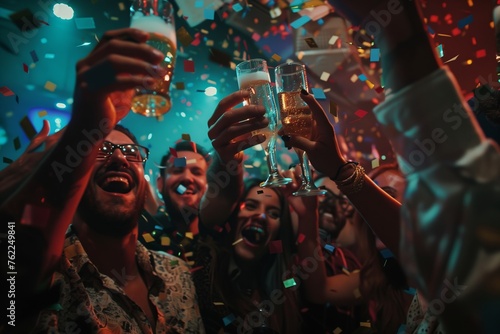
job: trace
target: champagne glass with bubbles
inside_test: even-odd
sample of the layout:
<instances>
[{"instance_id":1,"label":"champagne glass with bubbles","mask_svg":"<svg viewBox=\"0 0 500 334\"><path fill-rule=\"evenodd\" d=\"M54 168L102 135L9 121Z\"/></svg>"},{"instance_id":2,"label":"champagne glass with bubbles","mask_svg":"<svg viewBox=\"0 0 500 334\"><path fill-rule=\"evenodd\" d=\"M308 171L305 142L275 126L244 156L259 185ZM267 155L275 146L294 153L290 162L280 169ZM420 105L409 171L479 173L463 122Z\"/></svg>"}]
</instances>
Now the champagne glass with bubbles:
<instances>
[{"instance_id":1,"label":"champagne glass with bubbles","mask_svg":"<svg viewBox=\"0 0 500 334\"><path fill-rule=\"evenodd\" d=\"M279 114L274 95L271 89L269 72L267 62L262 59L252 59L239 63L236 67L237 78L240 89L248 89L250 92L250 98L243 104L253 104L265 106L266 111L266 117L269 122L268 127L254 132L252 135L262 134L266 136L266 141L262 145L265 150L269 172L267 179L259 185L262 187L280 187L292 182L291 178L285 178L279 173L276 155L276 145L277 133L281 125Z\"/></svg>"},{"instance_id":2,"label":"champagne glass with bubbles","mask_svg":"<svg viewBox=\"0 0 500 334\"><path fill-rule=\"evenodd\" d=\"M309 107L302 99L300 95L302 89L307 91L308 87L305 66L302 64L294 62L278 65L275 69L275 79L282 124L283 134L301 136L311 140L312 134L312 128L313 120L311 111ZM315 186L313 182L308 158L306 152L300 149L294 148L299 158L302 173L301 177L302 181L301 187L292 195L296 196L307 196L326 195L326 190L320 189Z\"/></svg>"}]
</instances>

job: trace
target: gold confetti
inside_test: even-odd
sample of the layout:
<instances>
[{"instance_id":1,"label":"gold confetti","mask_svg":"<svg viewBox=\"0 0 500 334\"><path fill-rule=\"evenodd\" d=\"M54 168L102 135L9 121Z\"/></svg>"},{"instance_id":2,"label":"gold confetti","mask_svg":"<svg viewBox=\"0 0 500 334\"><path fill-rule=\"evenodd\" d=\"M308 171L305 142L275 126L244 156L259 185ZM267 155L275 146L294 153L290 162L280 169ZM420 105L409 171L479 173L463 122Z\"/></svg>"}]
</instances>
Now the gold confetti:
<instances>
[{"instance_id":1,"label":"gold confetti","mask_svg":"<svg viewBox=\"0 0 500 334\"><path fill-rule=\"evenodd\" d=\"M53 82L49 81L47 81L44 86L45 89L49 91L53 92L55 91L57 86Z\"/></svg>"},{"instance_id":2,"label":"gold confetti","mask_svg":"<svg viewBox=\"0 0 500 334\"><path fill-rule=\"evenodd\" d=\"M38 112L38 116L41 117L43 117L47 115L47 111L46 110L42 110Z\"/></svg>"},{"instance_id":3,"label":"gold confetti","mask_svg":"<svg viewBox=\"0 0 500 334\"><path fill-rule=\"evenodd\" d=\"M193 233L191 232L186 232L185 235L185 237L189 239L193 239Z\"/></svg>"},{"instance_id":4,"label":"gold confetti","mask_svg":"<svg viewBox=\"0 0 500 334\"><path fill-rule=\"evenodd\" d=\"M167 236L162 236L160 241L162 246L169 246L171 243L171 241L169 237Z\"/></svg>"},{"instance_id":5,"label":"gold confetti","mask_svg":"<svg viewBox=\"0 0 500 334\"><path fill-rule=\"evenodd\" d=\"M271 58L277 62L281 61L282 57L277 54L273 54L273 56Z\"/></svg>"},{"instance_id":6,"label":"gold confetti","mask_svg":"<svg viewBox=\"0 0 500 334\"><path fill-rule=\"evenodd\" d=\"M379 167L380 163L379 164L379 159L375 159L371 161L372 169L374 169L378 167Z\"/></svg>"},{"instance_id":7,"label":"gold confetti","mask_svg":"<svg viewBox=\"0 0 500 334\"><path fill-rule=\"evenodd\" d=\"M189 134L183 134L182 133L181 138L186 141L191 141L191 138Z\"/></svg>"},{"instance_id":8,"label":"gold confetti","mask_svg":"<svg viewBox=\"0 0 500 334\"><path fill-rule=\"evenodd\" d=\"M369 322L360 322L360 327L364 327L371 328L371 323Z\"/></svg>"},{"instance_id":9,"label":"gold confetti","mask_svg":"<svg viewBox=\"0 0 500 334\"><path fill-rule=\"evenodd\" d=\"M126 8L123 2L119 2L121 3L118 3L118 8L119 6L120 11L124 11Z\"/></svg>"},{"instance_id":10,"label":"gold confetti","mask_svg":"<svg viewBox=\"0 0 500 334\"><path fill-rule=\"evenodd\" d=\"M241 238L232 243L232 247L233 246L237 244L242 241L243 241L243 238Z\"/></svg>"},{"instance_id":11,"label":"gold confetti","mask_svg":"<svg viewBox=\"0 0 500 334\"><path fill-rule=\"evenodd\" d=\"M150 233L145 233L142 235L145 241L145 242L150 243L148 242L153 242L155 240Z\"/></svg>"}]
</instances>

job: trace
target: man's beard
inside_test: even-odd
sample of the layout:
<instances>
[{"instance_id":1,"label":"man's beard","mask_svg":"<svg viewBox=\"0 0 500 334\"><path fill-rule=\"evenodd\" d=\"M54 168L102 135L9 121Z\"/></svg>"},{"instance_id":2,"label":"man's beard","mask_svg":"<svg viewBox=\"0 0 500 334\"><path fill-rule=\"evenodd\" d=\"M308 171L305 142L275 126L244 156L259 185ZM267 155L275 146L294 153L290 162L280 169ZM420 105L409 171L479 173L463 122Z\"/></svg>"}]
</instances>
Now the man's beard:
<instances>
[{"instance_id":1,"label":"man's beard","mask_svg":"<svg viewBox=\"0 0 500 334\"><path fill-rule=\"evenodd\" d=\"M169 195L163 192L162 197L163 197L166 211L172 218L175 224L181 229L187 228L190 224L198 215L198 210L190 206L186 205L181 207L171 199ZM185 223L179 226L180 222Z\"/></svg>"},{"instance_id":2,"label":"man's beard","mask_svg":"<svg viewBox=\"0 0 500 334\"><path fill-rule=\"evenodd\" d=\"M92 230L106 236L117 237L123 237L132 231L137 225L139 216L143 208L145 200L145 191L140 191L137 195L137 200L134 207L128 207L123 204L121 200L117 201L116 205L109 205L105 207L88 188L87 188L80 202L78 209L78 214Z\"/></svg>"}]
</instances>

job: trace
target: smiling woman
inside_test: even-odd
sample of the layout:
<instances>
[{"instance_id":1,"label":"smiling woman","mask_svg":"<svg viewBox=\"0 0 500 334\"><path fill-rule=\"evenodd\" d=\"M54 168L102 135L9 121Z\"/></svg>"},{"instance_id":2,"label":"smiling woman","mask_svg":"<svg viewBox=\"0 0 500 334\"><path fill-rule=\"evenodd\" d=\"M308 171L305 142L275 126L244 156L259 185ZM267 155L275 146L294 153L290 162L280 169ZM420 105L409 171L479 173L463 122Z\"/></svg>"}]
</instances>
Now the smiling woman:
<instances>
[{"instance_id":1,"label":"smiling woman","mask_svg":"<svg viewBox=\"0 0 500 334\"><path fill-rule=\"evenodd\" d=\"M228 333L256 332L263 333L300 333L300 319L297 290L285 288L282 279L292 264L292 255L295 251L295 243L288 204L281 192L272 188L259 188L259 181L249 180L246 184L245 191L241 197L240 203L232 214L224 228L209 231L204 225L200 223L200 232L204 237L197 254L196 270L193 275L198 294L201 312L207 332L214 333L222 329Z\"/></svg>"}]
</instances>

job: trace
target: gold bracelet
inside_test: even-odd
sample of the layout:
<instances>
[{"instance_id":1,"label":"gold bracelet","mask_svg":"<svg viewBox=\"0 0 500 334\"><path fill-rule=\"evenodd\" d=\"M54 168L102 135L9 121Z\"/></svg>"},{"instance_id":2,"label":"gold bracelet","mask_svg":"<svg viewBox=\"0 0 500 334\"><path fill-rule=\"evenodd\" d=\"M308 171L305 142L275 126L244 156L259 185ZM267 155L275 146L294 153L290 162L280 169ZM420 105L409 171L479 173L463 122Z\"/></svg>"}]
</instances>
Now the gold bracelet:
<instances>
[{"instance_id":1,"label":"gold bracelet","mask_svg":"<svg viewBox=\"0 0 500 334\"><path fill-rule=\"evenodd\" d=\"M365 172L364 168L360 165L356 165L353 174L344 180L336 181L337 188L345 195L349 196L347 195L355 194L361 191L363 187L364 183L364 178Z\"/></svg>"}]
</instances>

